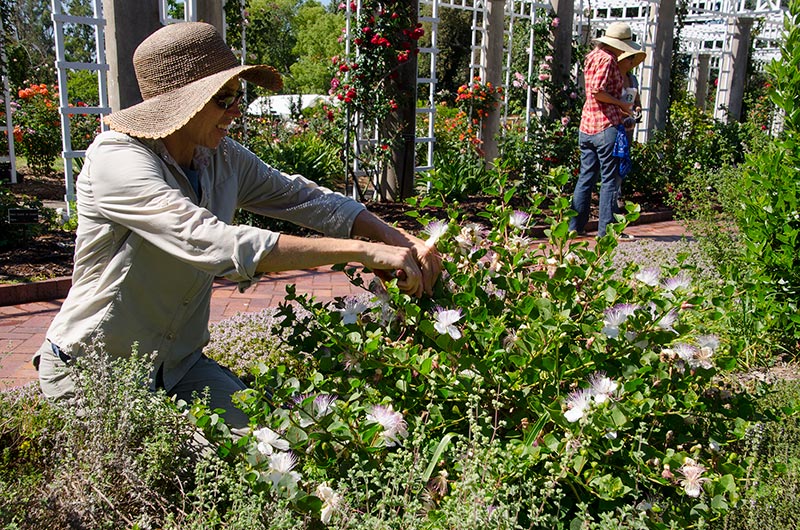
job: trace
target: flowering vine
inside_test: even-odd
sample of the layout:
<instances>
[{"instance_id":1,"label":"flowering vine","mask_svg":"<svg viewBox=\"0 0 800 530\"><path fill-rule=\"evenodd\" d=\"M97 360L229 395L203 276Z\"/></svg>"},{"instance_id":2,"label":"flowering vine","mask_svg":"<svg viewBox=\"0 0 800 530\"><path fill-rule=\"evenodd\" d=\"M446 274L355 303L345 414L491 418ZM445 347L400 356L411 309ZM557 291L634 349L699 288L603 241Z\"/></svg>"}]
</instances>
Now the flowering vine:
<instances>
[{"instance_id":1,"label":"flowering vine","mask_svg":"<svg viewBox=\"0 0 800 530\"><path fill-rule=\"evenodd\" d=\"M368 127L377 126L379 131L378 148L371 153L377 159L373 162L379 166L388 153L391 143L400 132L401 123L388 124L388 120L401 104L414 99L414 91L400 85L400 69L418 53L417 42L424 34L424 30L417 20L414 4L395 0L364 0L359 5L355 2L339 4L338 9L356 13L355 20L352 24L351 35L355 50L348 55L332 57L332 62L335 72L329 93L338 100L349 115L347 127L354 131L360 124Z\"/></svg>"}]
</instances>

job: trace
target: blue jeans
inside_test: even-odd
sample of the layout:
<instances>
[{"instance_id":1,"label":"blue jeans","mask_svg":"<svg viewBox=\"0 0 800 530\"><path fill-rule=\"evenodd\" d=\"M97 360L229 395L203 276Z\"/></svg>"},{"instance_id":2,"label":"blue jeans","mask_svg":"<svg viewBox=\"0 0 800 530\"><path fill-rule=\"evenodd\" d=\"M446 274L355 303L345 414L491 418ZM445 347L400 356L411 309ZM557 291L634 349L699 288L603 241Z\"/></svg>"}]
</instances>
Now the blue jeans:
<instances>
[{"instance_id":1,"label":"blue jeans","mask_svg":"<svg viewBox=\"0 0 800 530\"><path fill-rule=\"evenodd\" d=\"M589 218L591 197L596 185L598 177L600 177L600 189L599 214L597 234L600 238L605 235L607 224L614 222L614 213L618 212L617 202L620 192L619 159L612 155L617 133L616 127L610 127L596 134L590 135L579 131L579 145L581 153L581 167L572 200L572 209L577 212L577 216L570 219L570 230L582 232Z\"/></svg>"}]
</instances>

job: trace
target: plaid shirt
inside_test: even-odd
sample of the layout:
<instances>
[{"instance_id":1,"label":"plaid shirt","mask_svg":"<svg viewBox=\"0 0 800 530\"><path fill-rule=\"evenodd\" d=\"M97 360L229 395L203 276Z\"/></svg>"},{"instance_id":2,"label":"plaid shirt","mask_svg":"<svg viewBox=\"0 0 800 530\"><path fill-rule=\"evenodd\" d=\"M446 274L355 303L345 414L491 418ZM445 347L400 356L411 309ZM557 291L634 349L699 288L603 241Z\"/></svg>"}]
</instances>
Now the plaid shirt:
<instances>
[{"instance_id":1,"label":"plaid shirt","mask_svg":"<svg viewBox=\"0 0 800 530\"><path fill-rule=\"evenodd\" d=\"M618 66L616 57L608 51L597 47L587 55L584 65L584 72L586 100L583 107L580 127L580 131L590 135L598 133L612 126L622 124L625 116L618 106L597 101L594 95L598 92L605 92L616 98L620 98L623 87L623 78Z\"/></svg>"}]
</instances>

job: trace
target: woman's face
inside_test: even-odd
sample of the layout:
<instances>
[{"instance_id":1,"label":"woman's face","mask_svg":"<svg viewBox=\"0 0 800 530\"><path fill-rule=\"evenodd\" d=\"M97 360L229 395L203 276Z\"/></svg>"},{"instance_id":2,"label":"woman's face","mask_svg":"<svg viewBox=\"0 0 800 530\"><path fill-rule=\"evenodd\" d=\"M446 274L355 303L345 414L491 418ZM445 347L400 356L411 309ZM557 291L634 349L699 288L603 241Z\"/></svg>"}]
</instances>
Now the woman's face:
<instances>
[{"instance_id":1,"label":"woman's face","mask_svg":"<svg viewBox=\"0 0 800 530\"><path fill-rule=\"evenodd\" d=\"M625 73L629 72L633 67L633 57L627 57L619 61L619 67L622 72Z\"/></svg>"},{"instance_id":2,"label":"woman's face","mask_svg":"<svg viewBox=\"0 0 800 530\"><path fill-rule=\"evenodd\" d=\"M178 131L181 137L181 142L186 150L193 153L195 146L202 146L214 149L218 146L224 137L228 135L228 130L234 120L242 115L238 99L226 110L214 101L229 96L235 96L241 88L238 78L234 78L223 86L213 98L182 128Z\"/></svg>"},{"instance_id":3,"label":"woman's face","mask_svg":"<svg viewBox=\"0 0 800 530\"><path fill-rule=\"evenodd\" d=\"M225 84L211 100L185 125L177 131L163 139L166 148L178 164L188 167L192 162L195 148L200 145L214 150L228 133L228 129L234 120L242 115L239 108L240 98L236 97L228 100L232 103L227 110L214 100L223 100L229 96L237 96L241 88L239 80L235 78Z\"/></svg>"}]
</instances>

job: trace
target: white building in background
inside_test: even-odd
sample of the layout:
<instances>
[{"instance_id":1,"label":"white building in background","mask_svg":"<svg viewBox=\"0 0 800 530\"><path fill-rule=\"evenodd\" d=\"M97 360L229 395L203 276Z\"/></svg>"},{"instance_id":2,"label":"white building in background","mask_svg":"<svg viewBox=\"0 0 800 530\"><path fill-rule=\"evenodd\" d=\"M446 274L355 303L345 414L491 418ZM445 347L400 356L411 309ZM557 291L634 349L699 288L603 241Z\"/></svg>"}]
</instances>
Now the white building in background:
<instances>
[{"instance_id":1,"label":"white building in background","mask_svg":"<svg viewBox=\"0 0 800 530\"><path fill-rule=\"evenodd\" d=\"M330 96L317 94L306 95L295 94L293 95L279 95L258 97L247 106L247 114L255 116L272 115L283 117L290 117L292 113L293 108L301 110L323 104L332 105L336 104L335 100Z\"/></svg>"}]
</instances>

